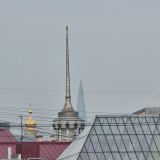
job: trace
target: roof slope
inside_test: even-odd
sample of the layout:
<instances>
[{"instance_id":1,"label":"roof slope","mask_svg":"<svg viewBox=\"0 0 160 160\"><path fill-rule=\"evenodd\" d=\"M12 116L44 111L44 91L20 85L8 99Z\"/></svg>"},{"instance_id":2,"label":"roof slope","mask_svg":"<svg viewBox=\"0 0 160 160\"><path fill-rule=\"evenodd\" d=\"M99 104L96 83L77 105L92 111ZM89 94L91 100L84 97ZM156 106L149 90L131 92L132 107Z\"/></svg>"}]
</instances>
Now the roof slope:
<instances>
[{"instance_id":1,"label":"roof slope","mask_svg":"<svg viewBox=\"0 0 160 160\"><path fill-rule=\"evenodd\" d=\"M107 115L105 116L96 116L95 120L89 131L85 137L87 138L81 137L77 140L72 143L62 154L57 160L107 160L105 159L114 160L160 160L160 116L153 116L145 115L147 116L129 115Z\"/></svg>"},{"instance_id":2,"label":"roof slope","mask_svg":"<svg viewBox=\"0 0 160 160\"><path fill-rule=\"evenodd\" d=\"M16 139L15 138L9 130L5 129L0 129L0 142L16 142Z\"/></svg>"},{"instance_id":3,"label":"roof slope","mask_svg":"<svg viewBox=\"0 0 160 160\"><path fill-rule=\"evenodd\" d=\"M24 159L31 158L35 157L40 158L47 160L56 160L59 155L67 148L70 143L68 142L21 142L0 142L0 159L7 159L8 146L9 147L11 147L13 157L17 154L22 154L22 158Z\"/></svg>"},{"instance_id":4,"label":"roof slope","mask_svg":"<svg viewBox=\"0 0 160 160\"><path fill-rule=\"evenodd\" d=\"M48 142L50 143L45 142L47 143L41 143L40 146L40 155L39 157L49 160L56 160L59 155L67 148L70 143L66 142L62 143L64 142L55 143L57 142Z\"/></svg>"},{"instance_id":5,"label":"roof slope","mask_svg":"<svg viewBox=\"0 0 160 160\"><path fill-rule=\"evenodd\" d=\"M7 159L8 155L8 147L11 147L13 157L15 154L16 156L16 145L13 141L13 143L4 142L0 142L0 159Z\"/></svg>"},{"instance_id":6,"label":"roof slope","mask_svg":"<svg viewBox=\"0 0 160 160\"><path fill-rule=\"evenodd\" d=\"M78 156L82 149L82 147L83 147L88 136L91 129L92 124L91 126L91 124L87 126L82 133L82 134L79 135L67 148L60 156L59 158L58 156L58 160L65 159L67 158L65 157L69 157L69 160L75 160Z\"/></svg>"}]
</instances>

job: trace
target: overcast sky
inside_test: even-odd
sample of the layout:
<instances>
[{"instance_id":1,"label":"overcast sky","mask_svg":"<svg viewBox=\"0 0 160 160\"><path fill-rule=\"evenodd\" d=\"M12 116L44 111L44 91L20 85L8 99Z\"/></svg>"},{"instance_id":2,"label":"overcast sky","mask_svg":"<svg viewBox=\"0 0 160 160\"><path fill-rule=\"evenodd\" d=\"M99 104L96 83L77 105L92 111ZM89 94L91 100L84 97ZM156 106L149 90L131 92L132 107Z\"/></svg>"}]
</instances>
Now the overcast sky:
<instances>
[{"instance_id":1,"label":"overcast sky","mask_svg":"<svg viewBox=\"0 0 160 160\"><path fill-rule=\"evenodd\" d=\"M73 0L61 0L57 1L53 0L1 0L0 3L0 106L4 113L9 107L14 116L13 109L18 108L17 113L23 112L28 108L28 104L32 104L33 109L45 108L48 113L50 108L50 117L55 117L58 112L53 110L61 110L64 105L65 77L65 25L69 25L69 40L70 60L71 80L72 102L75 109L77 104L77 95L80 79L82 79L84 89L86 108L87 112L123 113L130 113L142 108L147 107L159 106L160 102L160 22L160 0L154 0L81 0L77 1ZM2 113L1 119L6 116ZM92 115L88 114L88 117Z\"/></svg>"}]
</instances>

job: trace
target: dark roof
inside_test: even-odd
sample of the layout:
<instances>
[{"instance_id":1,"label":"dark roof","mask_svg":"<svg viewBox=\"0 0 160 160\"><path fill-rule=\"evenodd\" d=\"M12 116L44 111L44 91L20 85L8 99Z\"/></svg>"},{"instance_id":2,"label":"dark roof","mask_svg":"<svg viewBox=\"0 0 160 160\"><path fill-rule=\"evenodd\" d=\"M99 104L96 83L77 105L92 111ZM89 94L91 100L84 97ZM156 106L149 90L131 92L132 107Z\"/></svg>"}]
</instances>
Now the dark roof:
<instances>
[{"instance_id":1,"label":"dark roof","mask_svg":"<svg viewBox=\"0 0 160 160\"><path fill-rule=\"evenodd\" d=\"M17 153L18 154L22 153L22 159L27 158L35 157L40 158L42 158L46 160L56 160L59 155L67 148L70 143L68 142L21 142L0 142L0 159L6 159L7 157L7 153L8 147L11 147L12 149L12 153L14 157Z\"/></svg>"},{"instance_id":2,"label":"dark roof","mask_svg":"<svg viewBox=\"0 0 160 160\"><path fill-rule=\"evenodd\" d=\"M16 145L13 144L17 141L16 140L14 136L13 136L11 132L7 129L0 128L0 159L5 158L3 157L7 158L7 153L8 147L11 147L13 151L13 153L12 151L13 155L15 155ZM8 143L9 141L9 145Z\"/></svg>"},{"instance_id":3,"label":"dark roof","mask_svg":"<svg viewBox=\"0 0 160 160\"><path fill-rule=\"evenodd\" d=\"M9 130L0 128L0 142L16 142L16 139L15 138Z\"/></svg>"},{"instance_id":4,"label":"dark roof","mask_svg":"<svg viewBox=\"0 0 160 160\"><path fill-rule=\"evenodd\" d=\"M70 143L71 142L48 142L26 142L17 142L15 138L9 130L0 128L0 159L6 159L8 154L7 155L8 147L11 147L12 151L12 155L14 156L17 154L23 153L22 154L22 158L36 157L36 156L40 158L40 157L46 160L56 160L57 157L67 148Z\"/></svg>"},{"instance_id":5,"label":"dark roof","mask_svg":"<svg viewBox=\"0 0 160 160\"><path fill-rule=\"evenodd\" d=\"M7 129L9 130L10 128L10 123L6 122L0 122L0 128Z\"/></svg>"},{"instance_id":6,"label":"dark roof","mask_svg":"<svg viewBox=\"0 0 160 160\"><path fill-rule=\"evenodd\" d=\"M0 159L7 159L8 153L8 147L11 147L12 151L12 155L15 156L16 154L16 146L15 142L0 142Z\"/></svg>"},{"instance_id":7,"label":"dark roof","mask_svg":"<svg viewBox=\"0 0 160 160\"><path fill-rule=\"evenodd\" d=\"M67 148L70 143L66 142L68 143L57 142L59 143L54 142L50 143L52 142L48 143L41 143L40 146L40 157L41 157L48 160L56 160L61 153Z\"/></svg>"}]
</instances>

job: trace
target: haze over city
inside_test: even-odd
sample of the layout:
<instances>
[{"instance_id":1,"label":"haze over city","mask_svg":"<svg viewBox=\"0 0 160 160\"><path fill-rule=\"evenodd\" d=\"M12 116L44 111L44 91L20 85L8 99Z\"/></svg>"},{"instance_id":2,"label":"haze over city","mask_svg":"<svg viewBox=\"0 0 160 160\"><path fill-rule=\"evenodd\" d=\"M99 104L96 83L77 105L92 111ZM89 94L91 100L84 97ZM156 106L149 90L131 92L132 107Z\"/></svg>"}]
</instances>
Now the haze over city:
<instances>
[{"instance_id":1,"label":"haze over city","mask_svg":"<svg viewBox=\"0 0 160 160\"><path fill-rule=\"evenodd\" d=\"M99 112L104 113L131 113L139 109L146 107L160 106L160 65L159 61L160 57L160 47L159 43L160 39L160 23L159 19L160 15L160 1L140 0L129 1L127 0L116 0L112 1L104 0L99 1L87 0L76 1L70 0L66 1L42 0L26 1L16 0L12 1L6 0L0 0L0 71L1 75L0 82L0 107L2 111L1 120L7 119L9 121L17 121L20 114L26 114L30 103L36 116L37 114L37 120L44 113L48 116L47 123L57 116L57 112L61 110L64 106L65 86L65 26L69 25L69 43L70 61L71 83L71 93L73 106L76 108L77 102L77 96L80 79L82 79L84 91L87 116L89 120L93 115Z\"/></svg>"}]
</instances>

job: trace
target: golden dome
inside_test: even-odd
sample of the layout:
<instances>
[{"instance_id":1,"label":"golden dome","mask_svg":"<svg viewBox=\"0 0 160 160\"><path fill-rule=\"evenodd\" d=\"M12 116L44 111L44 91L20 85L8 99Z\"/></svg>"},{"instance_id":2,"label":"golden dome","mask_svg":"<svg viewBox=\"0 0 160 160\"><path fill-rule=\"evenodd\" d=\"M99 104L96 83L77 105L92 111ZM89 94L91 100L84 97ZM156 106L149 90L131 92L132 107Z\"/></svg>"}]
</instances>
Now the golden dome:
<instances>
[{"instance_id":1,"label":"golden dome","mask_svg":"<svg viewBox=\"0 0 160 160\"><path fill-rule=\"evenodd\" d=\"M31 120L29 119L25 121L25 125L36 125L36 121L35 120Z\"/></svg>"},{"instance_id":2,"label":"golden dome","mask_svg":"<svg viewBox=\"0 0 160 160\"><path fill-rule=\"evenodd\" d=\"M29 113L29 117L28 118L25 122L25 126L27 130L34 130L36 127L36 123L37 125L36 121L32 118L32 111L30 108L28 112Z\"/></svg>"}]
</instances>

